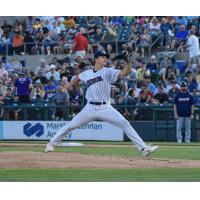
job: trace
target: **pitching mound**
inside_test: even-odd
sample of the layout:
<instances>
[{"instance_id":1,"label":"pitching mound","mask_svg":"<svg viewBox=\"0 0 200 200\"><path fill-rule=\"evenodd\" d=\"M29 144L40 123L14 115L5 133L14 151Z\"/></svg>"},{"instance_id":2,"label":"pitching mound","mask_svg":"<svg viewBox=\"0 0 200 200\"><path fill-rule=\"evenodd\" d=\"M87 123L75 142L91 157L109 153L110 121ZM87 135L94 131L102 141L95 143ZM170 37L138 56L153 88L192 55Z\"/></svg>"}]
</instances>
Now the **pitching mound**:
<instances>
[{"instance_id":1,"label":"pitching mound","mask_svg":"<svg viewBox=\"0 0 200 200\"><path fill-rule=\"evenodd\" d=\"M165 159L151 158L122 157L120 156L104 156L94 155L75 153L59 153L55 152L51 153L26 152L25 152L0 152L0 167L3 168L62 168L200 168L200 161L188 160Z\"/></svg>"}]
</instances>

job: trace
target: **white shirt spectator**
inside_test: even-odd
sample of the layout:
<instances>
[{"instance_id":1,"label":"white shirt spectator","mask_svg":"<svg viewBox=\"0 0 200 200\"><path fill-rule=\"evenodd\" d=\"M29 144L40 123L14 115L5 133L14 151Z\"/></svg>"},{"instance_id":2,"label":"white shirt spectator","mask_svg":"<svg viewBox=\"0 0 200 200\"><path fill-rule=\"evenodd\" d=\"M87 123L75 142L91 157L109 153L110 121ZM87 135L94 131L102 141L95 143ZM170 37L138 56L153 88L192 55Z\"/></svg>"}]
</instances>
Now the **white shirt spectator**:
<instances>
[{"instance_id":1,"label":"white shirt spectator","mask_svg":"<svg viewBox=\"0 0 200 200\"><path fill-rule=\"evenodd\" d=\"M192 34L193 35L190 35L188 39L188 43L186 43L190 46L188 48L189 50L189 54L190 58L192 58L200 55L199 42L199 41L198 37Z\"/></svg>"},{"instance_id":2,"label":"white shirt spectator","mask_svg":"<svg viewBox=\"0 0 200 200\"><path fill-rule=\"evenodd\" d=\"M45 74L47 75L45 75L48 80L51 80L49 79L53 76L55 81L60 81L60 73L56 71L55 70L55 65L51 64L53 65L50 65L50 71Z\"/></svg>"},{"instance_id":3,"label":"white shirt spectator","mask_svg":"<svg viewBox=\"0 0 200 200\"><path fill-rule=\"evenodd\" d=\"M46 65L46 63L44 59L41 59L40 61L40 65L36 67L35 72L34 71L35 75L38 75L38 72L41 71L42 71L42 75L44 75L49 71L49 67L50 66Z\"/></svg>"}]
</instances>

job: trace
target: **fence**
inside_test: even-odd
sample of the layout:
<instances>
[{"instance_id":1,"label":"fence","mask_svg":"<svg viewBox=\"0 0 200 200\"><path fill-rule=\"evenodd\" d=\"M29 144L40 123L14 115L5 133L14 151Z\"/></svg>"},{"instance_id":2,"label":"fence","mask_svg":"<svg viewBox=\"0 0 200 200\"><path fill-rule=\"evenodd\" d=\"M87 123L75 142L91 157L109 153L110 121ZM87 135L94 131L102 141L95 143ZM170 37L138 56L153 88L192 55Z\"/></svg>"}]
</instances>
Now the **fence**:
<instances>
[{"instance_id":1,"label":"fence","mask_svg":"<svg viewBox=\"0 0 200 200\"><path fill-rule=\"evenodd\" d=\"M130 123L134 126L143 123L136 129L143 134L145 130L147 135L149 131L151 135L150 139L155 141L161 139L167 141L174 141L176 133L176 122L174 118L173 108L172 104L163 104L158 105L148 104L140 104L136 105L113 105L118 110L125 109L125 108L129 109L138 108L140 115L144 116L144 119L141 118L137 121L133 121L133 118L131 118ZM22 116L21 120L56 120L52 116L56 114L56 111L63 111L63 120L71 120L75 114L81 110L84 106L76 106L58 105L47 103L49 104L26 104L19 106L0 106L0 109L4 110L3 120L11 120L7 116L9 112L14 109L22 109ZM200 114L200 106L195 106L194 118L192 121L191 131L192 141L200 141L200 120L199 122ZM144 126L147 126L146 130ZM148 127L151 127L150 130Z\"/></svg>"}]
</instances>

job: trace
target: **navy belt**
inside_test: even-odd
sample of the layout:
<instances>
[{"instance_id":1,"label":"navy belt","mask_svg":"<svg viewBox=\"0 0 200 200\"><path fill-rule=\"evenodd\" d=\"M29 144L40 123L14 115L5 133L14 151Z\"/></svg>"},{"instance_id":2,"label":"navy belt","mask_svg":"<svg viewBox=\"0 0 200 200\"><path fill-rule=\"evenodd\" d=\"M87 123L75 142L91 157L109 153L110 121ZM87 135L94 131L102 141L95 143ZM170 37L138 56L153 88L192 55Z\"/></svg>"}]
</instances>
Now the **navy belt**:
<instances>
[{"instance_id":1,"label":"navy belt","mask_svg":"<svg viewBox=\"0 0 200 200\"><path fill-rule=\"evenodd\" d=\"M89 102L90 104L97 105L103 105L107 103L105 102Z\"/></svg>"}]
</instances>

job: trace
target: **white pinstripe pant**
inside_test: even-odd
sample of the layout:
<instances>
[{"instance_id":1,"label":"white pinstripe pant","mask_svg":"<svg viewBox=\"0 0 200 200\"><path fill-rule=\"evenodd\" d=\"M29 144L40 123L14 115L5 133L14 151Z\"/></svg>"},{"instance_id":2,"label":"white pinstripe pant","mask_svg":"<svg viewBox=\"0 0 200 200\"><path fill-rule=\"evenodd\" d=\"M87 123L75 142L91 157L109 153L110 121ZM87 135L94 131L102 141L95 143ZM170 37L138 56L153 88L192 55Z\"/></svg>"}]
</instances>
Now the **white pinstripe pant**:
<instances>
[{"instance_id":1,"label":"white pinstripe pant","mask_svg":"<svg viewBox=\"0 0 200 200\"><path fill-rule=\"evenodd\" d=\"M77 114L72 120L72 121L67 124L60 129L57 133L51 140L50 142L55 144L61 142L62 139L71 131L83 125L92 121L99 120L107 122L119 127L123 130L126 135L130 138L137 148L139 150L140 150L146 147L146 145L143 140L142 140L134 129L126 119L116 110L109 104L103 105L92 105L88 103L82 110L82 111Z\"/></svg>"}]
</instances>

